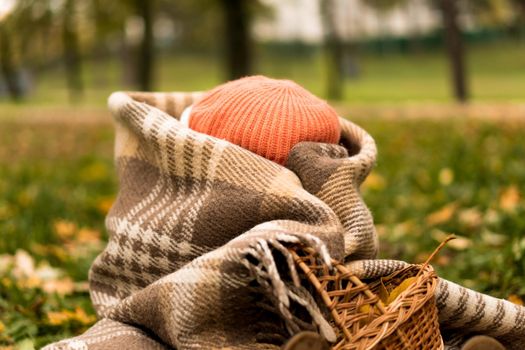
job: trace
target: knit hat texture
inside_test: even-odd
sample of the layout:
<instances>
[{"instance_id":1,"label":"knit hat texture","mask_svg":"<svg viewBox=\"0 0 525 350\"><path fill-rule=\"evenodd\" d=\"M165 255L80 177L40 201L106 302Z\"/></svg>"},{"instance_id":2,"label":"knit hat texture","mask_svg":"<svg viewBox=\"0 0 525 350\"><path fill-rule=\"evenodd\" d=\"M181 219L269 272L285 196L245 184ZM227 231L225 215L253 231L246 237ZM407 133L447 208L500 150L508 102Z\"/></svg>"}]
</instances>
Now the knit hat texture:
<instances>
[{"instance_id":1,"label":"knit hat texture","mask_svg":"<svg viewBox=\"0 0 525 350\"><path fill-rule=\"evenodd\" d=\"M303 141L310 141L328 143L338 143L340 136L340 125L336 111L324 101L318 98L291 80L278 80L260 76L251 76L225 83L211 90L191 108L189 119L189 127L196 131L229 141L266 158L281 164L285 163L289 152L294 145Z\"/></svg>"}]
</instances>

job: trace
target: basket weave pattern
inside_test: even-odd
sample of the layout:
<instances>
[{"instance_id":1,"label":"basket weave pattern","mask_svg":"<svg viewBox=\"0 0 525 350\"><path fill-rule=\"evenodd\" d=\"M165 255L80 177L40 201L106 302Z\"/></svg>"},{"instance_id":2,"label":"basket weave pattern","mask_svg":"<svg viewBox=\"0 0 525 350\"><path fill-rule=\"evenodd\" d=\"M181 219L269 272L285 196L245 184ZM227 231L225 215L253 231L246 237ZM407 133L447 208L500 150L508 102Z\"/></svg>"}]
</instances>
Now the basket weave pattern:
<instances>
[{"instance_id":1,"label":"basket weave pattern","mask_svg":"<svg viewBox=\"0 0 525 350\"><path fill-rule=\"evenodd\" d=\"M326 309L330 313L333 327L337 335L337 340L331 348L337 350L392 349L443 349L443 343L439 329L438 316L434 298L434 292L437 286L437 276L431 266L412 265L385 277L371 281L362 281L337 261L332 261L332 270L310 250L295 247L290 250L303 276L316 291ZM417 276L416 280L392 302L388 306L382 302L379 295L385 291L389 293L405 279Z\"/></svg>"}]
</instances>

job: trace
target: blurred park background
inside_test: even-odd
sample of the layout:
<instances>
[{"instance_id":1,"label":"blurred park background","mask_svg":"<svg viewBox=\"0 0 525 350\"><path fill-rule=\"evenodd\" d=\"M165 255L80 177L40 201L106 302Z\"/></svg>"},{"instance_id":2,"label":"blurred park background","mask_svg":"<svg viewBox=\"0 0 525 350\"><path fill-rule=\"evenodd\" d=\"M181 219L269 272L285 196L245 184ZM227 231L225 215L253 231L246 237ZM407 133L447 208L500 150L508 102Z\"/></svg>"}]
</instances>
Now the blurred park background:
<instances>
[{"instance_id":1,"label":"blurred park background","mask_svg":"<svg viewBox=\"0 0 525 350\"><path fill-rule=\"evenodd\" d=\"M361 189L373 214L381 241L381 256L421 263L449 232L459 236L433 261L439 275L468 287L522 304L525 296L525 132L525 0L117 0L0 0L0 349L32 349L61 338L80 333L95 321L86 284L89 265L105 245L104 218L118 190L112 159L113 127L105 106L108 95L114 90L151 90L156 91L205 90L233 78L253 74L292 79L333 104L342 115L362 125L376 140L379 152L377 166Z\"/></svg>"}]
</instances>

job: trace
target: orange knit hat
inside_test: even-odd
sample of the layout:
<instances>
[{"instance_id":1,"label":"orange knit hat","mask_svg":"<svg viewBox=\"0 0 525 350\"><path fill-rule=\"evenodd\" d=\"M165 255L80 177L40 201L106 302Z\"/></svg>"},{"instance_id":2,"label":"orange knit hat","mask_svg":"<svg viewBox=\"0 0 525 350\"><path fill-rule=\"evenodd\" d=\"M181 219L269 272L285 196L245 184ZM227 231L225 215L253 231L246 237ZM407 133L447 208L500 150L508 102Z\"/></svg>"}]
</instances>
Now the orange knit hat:
<instances>
[{"instance_id":1,"label":"orange knit hat","mask_svg":"<svg viewBox=\"0 0 525 350\"><path fill-rule=\"evenodd\" d=\"M196 131L217 137L238 145L266 158L281 164L285 163L289 152L294 145L302 141L312 141L328 143L338 143L340 136L340 126L336 111L325 102L290 80L280 80L272 79L262 76L251 76L225 83L213 89L194 105L189 112L189 127Z\"/></svg>"}]
</instances>

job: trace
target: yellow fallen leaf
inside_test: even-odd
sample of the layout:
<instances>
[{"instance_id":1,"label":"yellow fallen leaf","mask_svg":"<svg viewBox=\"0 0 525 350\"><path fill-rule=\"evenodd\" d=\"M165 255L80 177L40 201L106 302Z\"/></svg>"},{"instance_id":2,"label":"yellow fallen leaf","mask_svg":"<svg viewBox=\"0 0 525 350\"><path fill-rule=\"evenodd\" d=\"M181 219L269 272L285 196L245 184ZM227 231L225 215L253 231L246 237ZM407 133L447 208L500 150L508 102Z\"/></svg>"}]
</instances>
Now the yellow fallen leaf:
<instances>
[{"instance_id":1,"label":"yellow fallen leaf","mask_svg":"<svg viewBox=\"0 0 525 350\"><path fill-rule=\"evenodd\" d=\"M371 308L371 304L366 304L361 306L360 305L359 310L362 314L363 313L369 314L372 309ZM384 303L380 300L379 299L378 304L384 306Z\"/></svg>"},{"instance_id":2,"label":"yellow fallen leaf","mask_svg":"<svg viewBox=\"0 0 525 350\"><path fill-rule=\"evenodd\" d=\"M442 169L441 169L438 176L440 184L446 186L450 185L453 181L454 179L454 175L453 171L449 168L444 168Z\"/></svg>"},{"instance_id":3,"label":"yellow fallen leaf","mask_svg":"<svg viewBox=\"0 0 525 350\"><path fill-rule=\"evenodd\" d=\"M15 278L20 279L30 276L34 275L35 266L33 257L23 250L20 249L15 252L14 258L14 265L13 274Z\"/></svg>"},{"instance_id":4,"label":"yellow fallen leaf","mask_svg":"<svg viewBox=\"0 0 525 350\"><path fill-rule=\"evenodd\" d=\"M63 262L71 258L68 253L64 247L66 245L64 244L60 246L56 245L32 244L31 246L31 250L36 253L40 255L47 256L51 256L58 259Z\"/></svg>"},{"instance_id":5,"label":"yellow fallen leaf","mask_svg":"<svg viewBox=\"0 0 525 350\"><path fill-rule=\"evenodd\" d=\"M5 277L0 280L0 281L2 285L8 288L12 286L13 285L12 280L6 277Z\"/></svg>"},{"instance_id":6,"label":"yellow fallen leaf","mask_svg":"<svg viewBox=\"0 0 525 350\"><path fill-rule=\"evenodd\" d=\"M49 253L54 257L58 259L63 262L68 260L70 257L68 254L68 253L64 247L60 246L52 245L53 246L49 246Z\"/></svg>"},{"instance_id":7,"label":"yellow fallen leaf","mask_svg":"<svg viewBox=\"0 0 525 350\"><path fill-rule=\"evenodd\" d=\"M500 196L499 201L500 208L506 211L511 211L515 210L515 209L519 203L520 199L520 194L518 189L517 186L513 185L504 190Z\"/></svg>"},{"instance_id":8,"label":"yellow fallen leaf","mask_svg":"<svg viewBox=\"0 0 525 350\"><path fill-rule=\"evenodd\" d=\"M395 288L391 291L386 304L388 305L392 303L400 294L406 290L416 281L416 277L415 276L406 279L401 282L403 283L400 284Z\"/></svg>"},{"instance_id":9,"label":"yellow fallen leaf","mask_svg":"<svg viewBox=\"0 0 525 350\"><path fill-rule=\"evenodd\" d=\"M108 213L112 206L114 201L114 198L112 197L106 197L101 199L100 199L97 204L97 208L101 213L105 215Z\"/></svg>"},{"instance_id":10,"label":"yellow fallen leaf","mask_svg":"<svg viewBox=\"0 0 525 350\"><path fill-rule=\"evenodd\" d=\"M56 293L62 296L72 294L75 289L75 285L72 279L68 277L64 277L66 278L60 279L47 281L43 283L42 289L47 293Z\"/></svg>"},{"instance_id":11,"label":"yellow fallen leaf","mask_svg":"<svg viewBox=\"0 0 525 350\"><path fill-rule=\"evenodd\" d=\"M392 239L399 240L399 239L408 235L414 235L416 231L414 221L410 220L408 220L394 225L391 230L388 236Z\"/></svg>"},{"instance_id":12,"label":"yellow fallen leaf","mask_svg":"<svg viewBox=\"0 0 525 350\"><path fill-rule=\"evenodd\" d=\"M72 321L76 321L84 325L90 325L96 320L96 316L87 315L84 310L79 307L75 307L75 311L66 310L58 311L49 311L46 315L48 319L49 324L54 325L61 325L68 322Z\"/></svg>"},{"instance_id":13,"label":"yellow fallen leaf","mask_svg":"<svg viewBox=\"0 0 525 350\"><path fill-rule=\"evenodd\" d=\"M30 276L30 277L19 279L16 282L17 287L21 289L33 289L41 287L42 283L42 280L37 276Z\"/></svg>"},{"instance_id":14,"label":"yellow fallen leaf","mask_svg":"<svg viewBox=\"0 0 525 350\"><path fill-rule=\"evenodd\" d=\"M476 208L467 208L469 209L462 210L459 212L458 219L461 224L468 227L469 228L474 228L478 227L482 224L483 218L482 213Z\"/></svg>"},{"instance_id":15,"label":"yellow fallen leaf","mask_svg":"<svg viewBox=\"0 0 525 350\"><path fill-rule=\"evenodd\" d=\"M453 249L458 250L464 250L468 248L472 245L472 240L468 238L460 236L455 236L457 237L449 242L448 241L448 246Z\"/></svg>"},{"instance_id":16,"label":"yellow fallen leaf","mask_svg":"<svg viewBox=\"0 0 525 350\"><path fill-rule=\"evenodd\" d=\"M91 324L96 321L96 317L92 315L87 315L84 309L80 308L81 307L76 307L73 318L84 325L88 325Z\"/></svg>"},{"instance_id":17,"label":"yellow fallen leaf","mask_svg":"<svg viewBox=\"0 0 525 350\"><path fill-rule=\"evenodd\" d=\"M494 225L498 224L501 220L501 214L496 210L491 208L486 211L483 219L486 224L490 225Z\"/></svg>"},{"instance_id":18,"label":"yellow fallen leaf","mask_svg":"<svg viewBox=\"0 0 525 350\"><path fill-rule=\"evenodd\" d=\"M81 228L78 232L77 237L77 241L82 243L86 243L99 242L100 240L100 231L92 229L86 228Z\"/></svg>"},{"instance_id":19,"label":"yellow fallen leaf","mask_svg":"<svg viewBox=\"0 0 525 350\"><path fill-rule=\"evenodd\" d=\"M362 305L359 309L360 312L363 313L369 314L370 312L370 305L368 304L364 304L366 305Z\"/></svg>"},{"instance_id":20,"label":"yellow fallen leaf","mask_svg":"<svg viewBox=\"0 0 525 350\"><path fill-rule=\"evenodd\" d=\"M507 240L507 236L503 234L495 233L486 229L482 232L481 237L482 241L492 246L502 246Z\"/></svg>"},{"instance_id":21,"label":"yellow fallen leaf","mask_svg":"<svg viewBox=\"0 0 525 350\"><path fill-rule=\"evenodd\" d=\"M5 330L5 326L3 322L1 320L0 323L0 333L1 333Z\"/></svg>"},{"instance_id":22,"label":"yellow fallen leaf","mask_svg":"<svg viewBox=\"0 0 525 350\"><path fill-rule=\"evenodd\" d=\"M432 213L426 217L426 221L429 226L432 226L447 222L448 221L452 218L458 206L457 203L451 203Z\"/></svg>"},{"instance_id":23,"label":"yellow fallen leaf","mask_svg":"<svg viewBox=\"0 0 525 350\"><path fill-rule=\"evenodd\" d=\"M72 237L77 230L77 227L75 223L66 220L60 219L53 222L54 231L62 240L66 240L72 238Z\"/></svg>"},{"instance_id":24,"label":"yellow fallen leaf","mask_svg":"<svg viewBox=\"0 0 525 350\"><path fill-rule=\"evenodd\" d=\"M369 174L369 175L365 180L363 184L362 183L363 188L378 191L384 189L386 186L386 181L381 175L376 172L373 172Z\"/></svg>"},{"instance_id":25,"label":"yellow fallen leaf","mask_svg":"<svg viewBox=\"0 0 525 350\"><path fill-rule=\"evenodd\" d=\"M389 295L388 291L385 286L382 279L380 279L380 283L378 293L377 293L379 296L381 302L386 304L388 299Z\"/></svg>"},{"instance_id":26,"label":"yellow fallen leaf","mask_svg":"<svg viewBox=\"0 0 525 350\"><path fill-rule=\"evenodd\" d=\"M507 299L511 302L515 304L523 306L524 304L523 300L517 295L513 294L510 294Z\"/></svg>"},{"instance_id":27,"label":"yellow fallen leaf","mask_svg":"<svg viewBox=\"0 0 525 350\"><path fill-rule=\"evenodd\" d=\"M48 321L49 324L54 325L59 325L63 324L67 322L71 319L71 312L68 310L65 310L61 311L50 311L46 314Z\"/></svg>"}]
</instances>

